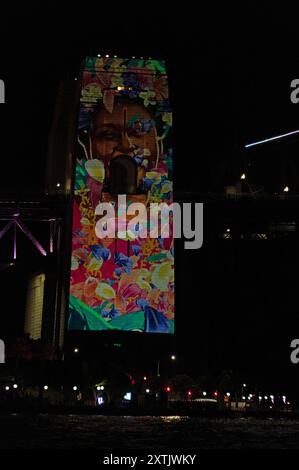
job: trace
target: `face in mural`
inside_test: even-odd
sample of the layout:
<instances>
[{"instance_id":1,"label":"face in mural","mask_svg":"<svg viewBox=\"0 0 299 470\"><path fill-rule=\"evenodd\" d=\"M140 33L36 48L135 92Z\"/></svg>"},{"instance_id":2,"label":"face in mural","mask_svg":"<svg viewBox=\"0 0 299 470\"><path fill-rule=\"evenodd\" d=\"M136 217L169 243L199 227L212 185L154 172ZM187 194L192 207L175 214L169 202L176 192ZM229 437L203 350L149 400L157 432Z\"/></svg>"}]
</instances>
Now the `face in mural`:
<instances>
[{"instance_id":1,"label":"face in mural","mask_svg":"<svg viewBox=\"0 0 299 470\"><path fill-rule=\"evenodd\" d=\"M125 154L133 157L140 154L148 159L153 165L157 158L157 135L154 122L148 110L141 105L136 103L127 101L128 102L115 102L112 114L103 105L99 110L95 112L92 127L92 141L93 157L102 160L106 166L111 159L120 155Z\"/></svg>"}]
</instances>

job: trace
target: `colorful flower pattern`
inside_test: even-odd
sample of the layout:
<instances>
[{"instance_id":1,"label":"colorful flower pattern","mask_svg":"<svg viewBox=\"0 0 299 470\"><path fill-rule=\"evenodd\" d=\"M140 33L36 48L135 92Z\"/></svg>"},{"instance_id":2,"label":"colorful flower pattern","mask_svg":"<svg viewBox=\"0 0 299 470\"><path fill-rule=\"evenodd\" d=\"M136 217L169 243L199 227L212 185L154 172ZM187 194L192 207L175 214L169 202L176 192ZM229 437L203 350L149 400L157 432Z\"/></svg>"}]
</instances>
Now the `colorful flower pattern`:
<instances>
[{"instance_id":1,"label":"colorful flower pattern","mask_svg":"<svg viewBox=\"0 0 299 470\"><path fill-rule=\"evenodd\" d=\"M144 239L133 235L129 240L117 239L98 239L95 233L96 218L94 208L101 198L105 173L105 169L102 161L84 156L77 159L74 187L73 220L69 328L83 330L132 330L162 333L174 333L174 271L173 238ZM133 100L141 100L144 106L153 108L153 120L137 119L128 123L137 135L142 135L150 129L157 130L157 146L163 139L163 150L159 154L159 159L153 168L147 149L139 149L134 156L141 179L141 188L146 194L147 202L172 202L172 150L169 144L169 134L172 124L172 116L168 98L168 87L164 61L109 58L90 58L86 59L83 74L78 128L88 133L91 123L93 110L100 102L112 114L115 96L124 95Z\"/></svg>"}]
</instances>

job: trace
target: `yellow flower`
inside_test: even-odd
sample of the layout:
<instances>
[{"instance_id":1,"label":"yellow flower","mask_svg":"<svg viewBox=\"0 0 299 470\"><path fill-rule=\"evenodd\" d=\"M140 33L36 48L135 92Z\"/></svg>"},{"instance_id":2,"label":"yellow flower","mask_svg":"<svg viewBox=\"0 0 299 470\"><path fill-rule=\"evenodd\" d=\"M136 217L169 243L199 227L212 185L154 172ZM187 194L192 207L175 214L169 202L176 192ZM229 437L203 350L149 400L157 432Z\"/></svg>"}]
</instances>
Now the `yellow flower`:
<instances>
[{"instance_id":1,"label":"yellow flower","mask_svg":"<svg viewBox=\"0 0 299 470\"><path fill-rule=\"evenodd\" d=\"M100 282L97 287L95 292L98 298L107 300L114 299L116 294L114 290L110 285L103 282Z\"/></svg>"}]
</instances>

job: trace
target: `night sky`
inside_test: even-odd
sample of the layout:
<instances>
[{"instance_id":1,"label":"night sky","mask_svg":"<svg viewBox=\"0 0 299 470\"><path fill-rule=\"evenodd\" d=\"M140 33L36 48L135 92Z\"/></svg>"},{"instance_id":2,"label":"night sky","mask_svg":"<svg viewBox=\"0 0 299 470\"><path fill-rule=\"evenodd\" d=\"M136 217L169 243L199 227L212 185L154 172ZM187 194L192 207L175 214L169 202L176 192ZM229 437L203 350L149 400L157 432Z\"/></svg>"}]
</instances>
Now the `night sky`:
<instances>
[{"instance_id":1,"label":"night sky","mask_svg":"<svg viewBox=\"0 0 299 470\"><path fill-rule=\"evenodd\" d=\"M181 10L181 6L164 8L154 3L119 8L88 4L64 8L52 1L50 6L10 8L1 17L0 42L0 77L6 84L6 104L0 106L1 135L0 143L1 163L1 178L0 191L4 194L43 194L47 141L59 80L78 76L83 56L99 53L162 58L166 60L170 84L170 95L174 113L175 167L175 190L197 193L192 197L198 202L202 194L222 194L224 186L236 183L242 171L250 175L253 184L260 184L271 194L282 190L282 185L289 185L291 194L299 194L299 136L254 150L244 151L244 144L299 128L299 106L290 102L290 82L299 76L299 31L296 13L271 4L271 9L251 3L247 6L212 8L208 11ZM298 307L298 239L272 243L219 241L213 234L224 229L227 223L220 208L205 206L205 246L196 253L184 250L178 243L177 258L177 347L184 367L192 372L198 366L205 370L234 369L240 377L258 377L279 388L282 382L292 389L299 371L289 361L289 343L299 335ZM6 306L14 292L9 277L5 276L2 293ZM20 315L22 307L16 302L12 310ZM14 331L14 321L9 323L9 332ZM237 214L232 222L237 227L239 219ZM215 218L223 221L215 228ZM18 289L23 290L22 284L19 280Z\"/></svg>"}]
</instances>

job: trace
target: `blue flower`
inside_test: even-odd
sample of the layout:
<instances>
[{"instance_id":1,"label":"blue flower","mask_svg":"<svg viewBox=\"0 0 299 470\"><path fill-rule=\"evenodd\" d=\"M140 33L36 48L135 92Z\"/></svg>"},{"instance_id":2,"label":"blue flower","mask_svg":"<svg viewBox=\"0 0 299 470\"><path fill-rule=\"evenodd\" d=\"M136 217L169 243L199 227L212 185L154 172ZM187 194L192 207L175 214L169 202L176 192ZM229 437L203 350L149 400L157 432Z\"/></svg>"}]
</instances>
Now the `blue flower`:
<instances>
[{"instance_id":1,"label":"blue flower","mask_svg":"<svg viewBox=\"0 0 299 470\"><path fill-rule=\"evenodd\" d=\"M127 273L129 273L132 271L133 263L131 259L123 254L124 253L116 253L115 256L115 263L119 266L124 267L124 271Z\"/></svg>"},{"instance_id":2,"label":"blue flower","mask_svg":"<svg viewBox=\"0 0 299 470\"><path fill-rule=\"evenodd\" d=\"M138 245L132 245L132 248L131 246L134 255L138 255L141 249L142 248Z\"/></svg>"},{"instance_id":3,"label":"blue flower","mask_svg":"<svg viewBox=\"0 0 299 470\"><path fill-rule=\"evenodd\" d=\"M136 302L138 306L139 306L144 310L147 305L148 307L148 301L145 299L138 299Z\"/></svg>"},{"instance_id":4,"label":"blue flower","mask_svg":"<svg viewBox=\"0 0 299 470\"><path fill-rule=\"evenodd\" d=\"M118 310L116 309L114 305L113 305L112 309L110 311L109 316L111 319L116 317L120 316L120 314Z\"/></svg>"},{"instance_id":5,"label":"blue flower","mask_svg":"<svg viewBox=\"0 0 299 470\"><path fill-rule=\"evenodd\" d=\"M90 249L91 248L93 256L97 259L98 259L102 258L105 262L106 261L110 258L110 250L104 247L97 245L91 245Z\"/></svg>"},{"instance_id":6,"label":"blue flower","mask_svg":"<svg viewBox=\"0 0 299 470\"><path fill-rule=\"evenodd\" d=\"M145 177L143 180L143 189L146 191L150 189L153 183L153 180L149 179L151 178Z\"/></svg>"}]
</instances>

